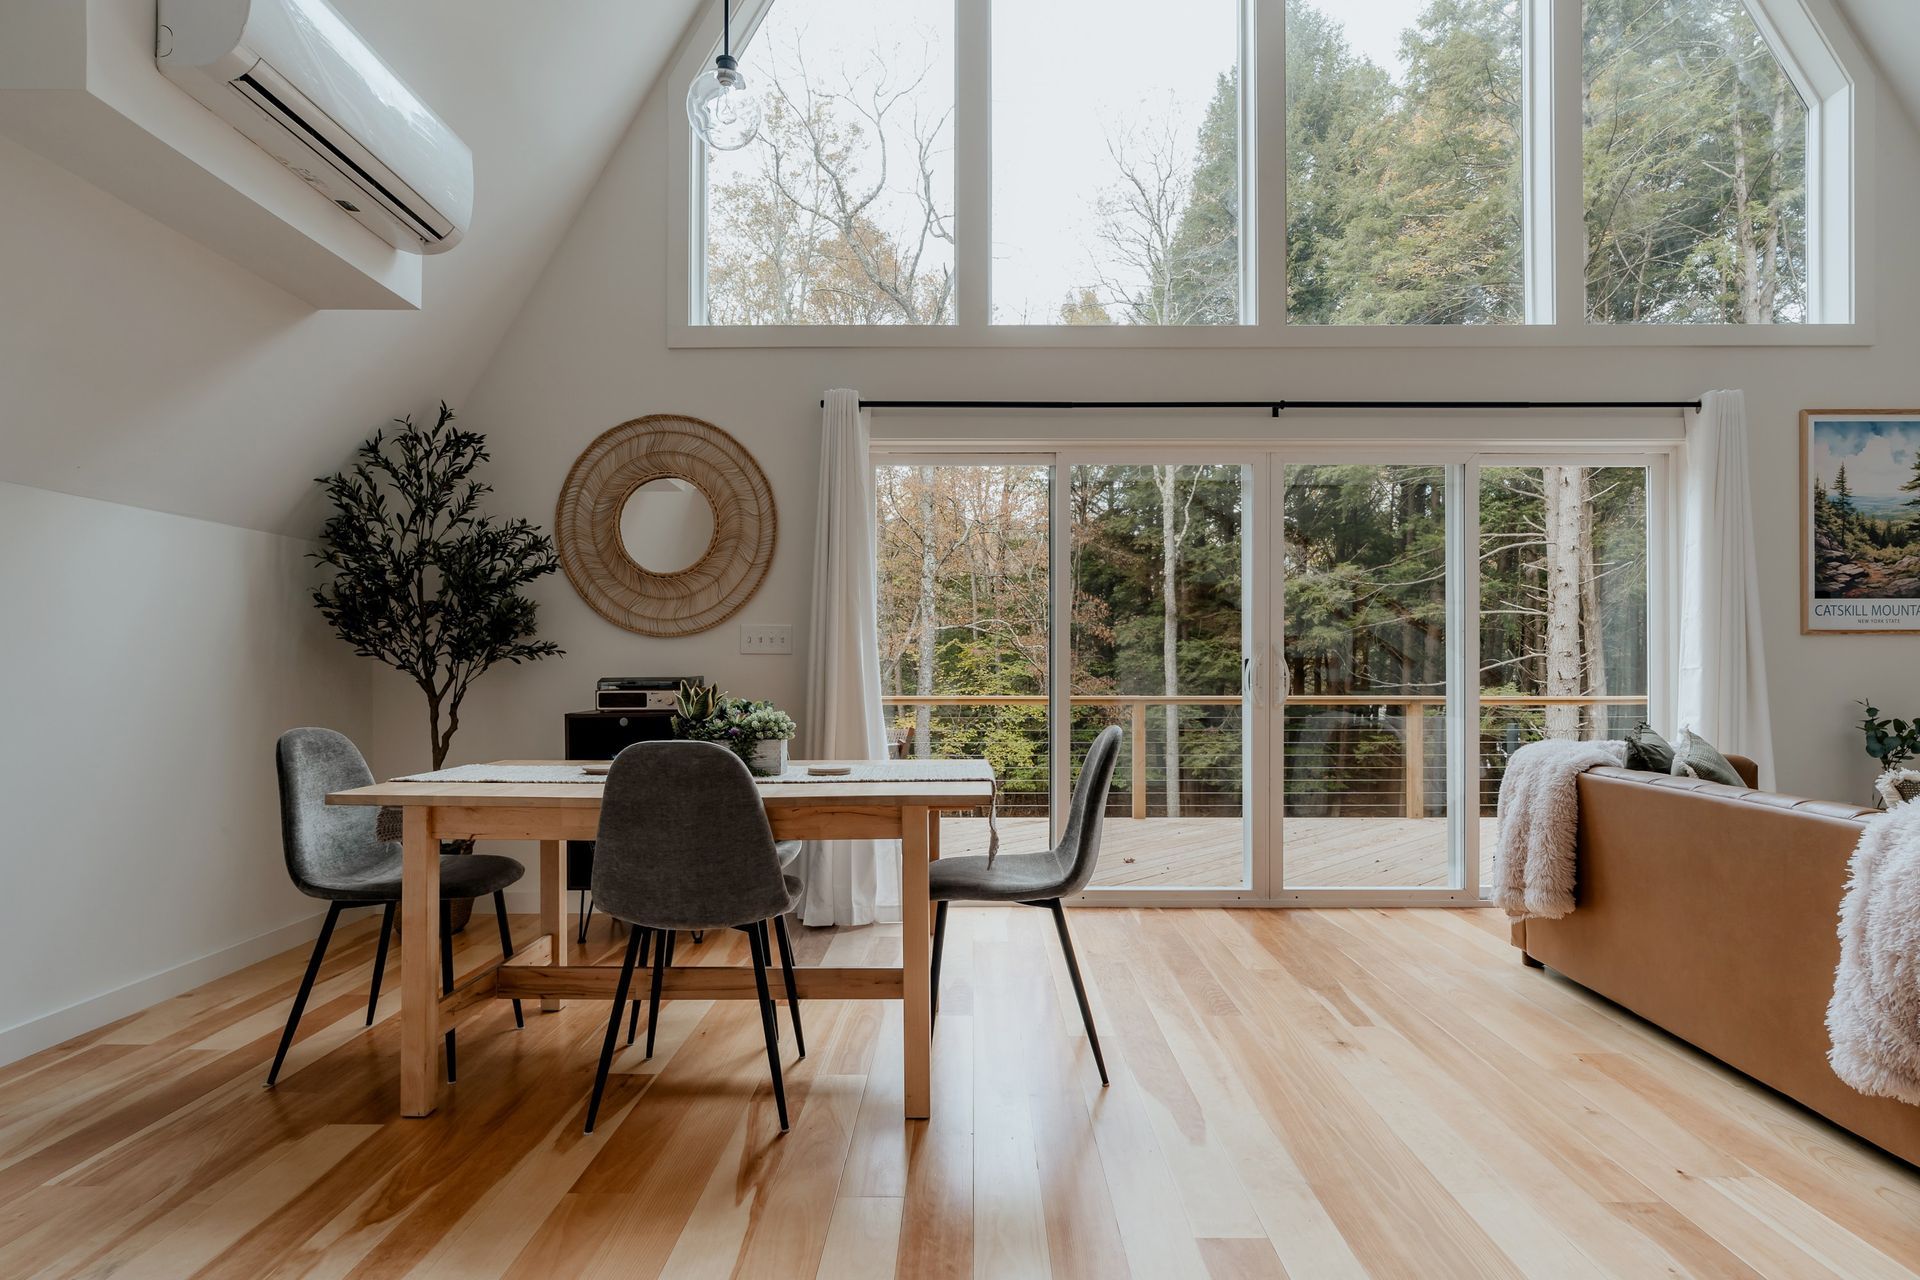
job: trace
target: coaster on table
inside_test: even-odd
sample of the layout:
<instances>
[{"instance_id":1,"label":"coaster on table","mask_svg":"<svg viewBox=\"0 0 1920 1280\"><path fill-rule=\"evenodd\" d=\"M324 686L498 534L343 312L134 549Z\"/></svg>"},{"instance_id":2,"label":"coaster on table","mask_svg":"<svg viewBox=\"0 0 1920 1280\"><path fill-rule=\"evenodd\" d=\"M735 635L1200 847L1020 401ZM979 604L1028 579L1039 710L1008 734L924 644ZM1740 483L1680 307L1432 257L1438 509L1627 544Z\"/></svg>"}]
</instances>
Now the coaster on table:
<instances>
[{"instance_id":1,"label":"coaster on table","mask_svg":"<svg viewBox=\"0 0 1920 1280\"><path fill-rule=\"evenodd\" d=\"M815 764L807 766L807 774L814 776L844 776L852 773L852 765Z\"/></svg>"}]
</instances>

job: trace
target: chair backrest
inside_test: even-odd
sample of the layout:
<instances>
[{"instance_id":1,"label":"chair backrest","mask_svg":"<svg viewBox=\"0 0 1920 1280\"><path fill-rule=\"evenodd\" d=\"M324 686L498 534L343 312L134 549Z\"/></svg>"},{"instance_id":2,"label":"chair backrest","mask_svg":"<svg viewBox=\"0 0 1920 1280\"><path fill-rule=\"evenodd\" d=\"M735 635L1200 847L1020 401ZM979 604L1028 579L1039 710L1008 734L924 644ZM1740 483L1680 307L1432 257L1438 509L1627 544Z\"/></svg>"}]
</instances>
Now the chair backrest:
<instances>
[{"instance_id":1,"label":"chair backrest","mask_svg":"<svg viewBox=\"0 0 1920 1280\"><path fill-rule=\"evenodd\" d=\"M604 789L595 852L592 887L595 906L628 923L667 929L723 928L766 920L788 909L790 899L765 811L751 773L737 755L716 743L694 741L652 741L628 746L613 760Z\"/></svg>"},{"instance_id":2,"label":"chair backrest","mask_svg":"<svg viewBox=\"0 0 1920 1280\"><path fill-rule=\"evenodd\" d=\"M399 858L398 843L381 841L376 833L378 809L371 806L328 806L324 798L332 792L373 784L374 779L360 752L346 736L327 728L306 727L289 730L279 738L276 750L284 855L290 878L304 892L318 896L372 863Z\"/></svg>"},{"instance_id":3,"label":"chair backrest","mask_svg":"<svg viewBox=\"0 0 1920 1280\"><path fill-rule=\"evenodd\" d=\"M1080 893L1091 879L1098 862L1103 816L1118 755L1122 732L1119 726L1110 726L1098 734L1088 749L1073 794L1065 837L1054 852L1067 875L1058 896L1069 896Z\"/></svg>"}]
</instances>

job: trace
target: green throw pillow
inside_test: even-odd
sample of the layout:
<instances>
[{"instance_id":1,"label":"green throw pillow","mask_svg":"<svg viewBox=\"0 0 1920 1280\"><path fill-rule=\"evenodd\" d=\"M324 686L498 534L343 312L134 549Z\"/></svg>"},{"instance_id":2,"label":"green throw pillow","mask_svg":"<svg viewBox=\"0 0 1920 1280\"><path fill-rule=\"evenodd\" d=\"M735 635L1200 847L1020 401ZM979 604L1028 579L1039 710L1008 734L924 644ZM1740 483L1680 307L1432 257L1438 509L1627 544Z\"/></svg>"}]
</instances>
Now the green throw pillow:
<instances>
[{"instance_id":1,"label":"green throw pillow","mask_svg":"<svg viewBox=\"0 0 1920 1280\"><path fill-rule=\"evenodd\" d=\"M1682 729L1674 746L1671 773L1675 776L1685 776L1743 788L1745 781L1726 758L1712 745L1689 730Z\"/></svg>"},{"instance_id":2,"label":"green throw pillow","mask_svg":"<svg viewBox=\"0 0 1920 1280\"><path fill-rule=\"evenodd\" d=\"M1669 774L1673 771L1674 752L1672 747L1643 720L1625 736L1626 747L1625 768Z\"/></svg>"}]
</instances>

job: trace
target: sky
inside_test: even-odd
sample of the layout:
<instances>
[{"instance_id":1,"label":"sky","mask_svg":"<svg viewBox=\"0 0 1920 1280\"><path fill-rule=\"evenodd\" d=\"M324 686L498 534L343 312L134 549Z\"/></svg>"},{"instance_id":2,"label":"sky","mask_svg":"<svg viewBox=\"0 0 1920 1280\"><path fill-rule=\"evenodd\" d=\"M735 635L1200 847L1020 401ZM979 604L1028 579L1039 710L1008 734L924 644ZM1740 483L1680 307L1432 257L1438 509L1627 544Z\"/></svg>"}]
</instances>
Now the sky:
<instances>
[{"instance_id":1,"label":"sky","mask_svg":"<svg viewBox=\"0 0 1920 1280\"><path fill-rule=\"evenodd\" d=\"M1174 139L1187 156L1218 75L1234 66L1238 45L1238 0L1107 0L1096 6L1052 0L1000 0L993 12L993 307L996 321L1050 323L1070 291L1115 266L1100 239L1099 200L1121 178L1107 144L1172 119ZM865 75L875 49L928 68L921 92L928 104L953 101L953 0L777 0L741 55L743 71L797 81L798 71L790 52L797 39L806 53L809 78L824 84ZM1416 19L1426 0L1312 0L1314 6L1343 22L1355 51L1399 75L1399 34ZM750 151L715 157L710 170L717 180L756 170ZM904 190L891 198L891 213L882 223L918 223L913 200ZM951 208L952 175L949 149L941 194ZM907 173L904 157L894 158L893 170Z\"/></svg>"},{"instance_id":2,"label":"sky","mask_svg":"<svg viewBox=\"0 0 1920 1280\"><path fill-rule=\"evenodd\" d=\"M1830 486L1839 465L1846 465L1850 490L1860 497L1908 497L1900 492L1900 486L1913 476L1913 465L1920 442L1920 426L1910 417L1897 419L1824 420L1813 423L1812 462L1815 475Z\"/></svg>"}]
</instances>

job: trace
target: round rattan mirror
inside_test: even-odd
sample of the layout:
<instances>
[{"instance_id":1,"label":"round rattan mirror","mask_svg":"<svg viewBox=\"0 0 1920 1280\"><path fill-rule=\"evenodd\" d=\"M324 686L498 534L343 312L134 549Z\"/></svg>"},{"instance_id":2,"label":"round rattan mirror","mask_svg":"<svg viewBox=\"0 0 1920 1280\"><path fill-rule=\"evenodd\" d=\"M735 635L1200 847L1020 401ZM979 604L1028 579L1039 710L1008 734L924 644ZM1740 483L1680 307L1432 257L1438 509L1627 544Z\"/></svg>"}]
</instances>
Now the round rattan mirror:
<instances>
[{"instance_id":1,"label":"round rattan mirror","mask_svg":"<svg viewBox=\"0 0 1920 1280\"><path fill-rule=\"evenodd\" d=\"M556 513L556 538L560 563L578 593L603 618L635 633L659 637L691 635L710 630L738 612L758 589L770 566L777 538L777 518L771 486L755 460L730 434L703 420L661 413L627 421L602 434L578 457L563 485ZM654 522L674 507L662 501L677 491L686 497L673 499L700 529L660 529ZM683 568L669 568L688 559L679 549L702 546L706 549ZM644 506L648 519L635 519Z\"/></svg>"}]
</instances>

